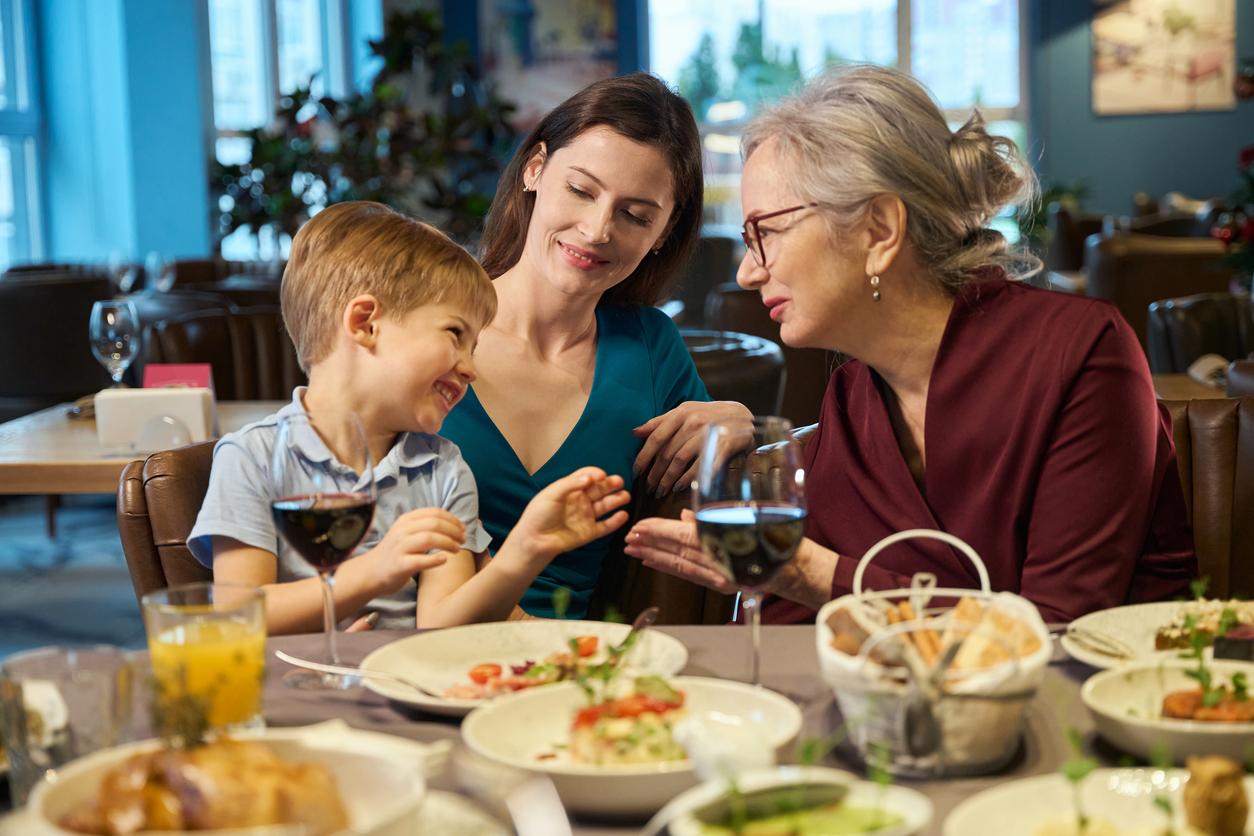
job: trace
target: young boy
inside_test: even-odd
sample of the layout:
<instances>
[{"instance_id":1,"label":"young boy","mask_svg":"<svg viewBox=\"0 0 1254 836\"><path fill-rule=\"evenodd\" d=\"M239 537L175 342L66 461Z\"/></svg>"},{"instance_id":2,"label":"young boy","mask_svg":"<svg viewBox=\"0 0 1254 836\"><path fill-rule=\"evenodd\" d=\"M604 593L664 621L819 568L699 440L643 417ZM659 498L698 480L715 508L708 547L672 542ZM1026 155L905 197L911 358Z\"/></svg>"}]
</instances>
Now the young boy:
<instances>
[{"instance_id":1,"label":"young boy","mask_svg":"<svg viewBox=\"0 0 1254 836\"><path fill-rule=\"evenodd\" d=\"M496 298L490 279L470 255L433 228L372 202L335 204L314 216L296 235L280 290L284 321L309 380L278 413L221 438L215 449L209 489L187 545L196 558L213 569L215 581L264 586L269 631L276 634L319 630L321 626L321 590L314 570L289 548L279 549L270 506L269 464L280 415L348 410L359 415L370 449L378 495L374 520L355 556L338 567L334 589L337 616L380 612L380 627L432 627L508 618L534 577L556 555L607 534L626 522L624 481L597 468L583 468L537 494L491 561L486 553L489 537L479 521L475 481L455 445L435 434L475 377L472 356L478 333L495 316Z\"/></svg>"}]
</instances>

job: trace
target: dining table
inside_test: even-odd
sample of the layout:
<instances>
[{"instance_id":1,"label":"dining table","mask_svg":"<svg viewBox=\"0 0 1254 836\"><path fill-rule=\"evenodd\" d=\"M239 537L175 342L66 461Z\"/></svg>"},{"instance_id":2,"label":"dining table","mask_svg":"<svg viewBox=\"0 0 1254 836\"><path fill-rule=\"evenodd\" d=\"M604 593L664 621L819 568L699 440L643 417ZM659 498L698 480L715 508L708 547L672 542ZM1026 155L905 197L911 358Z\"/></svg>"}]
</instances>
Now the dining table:
<instances>
[{"instance_id":1,"label":"dining table","mask_svg":"<svg viewBox=\"0 0 1254 836\"><path fill-rule=\"evenodd\" d=\"M1073 754L1067 731L1073 728L1080 733L1091 756L1104 765L1116 766L1127 759L1095 736L1093 724L1080 700L1080 684L1094 669L1069 659L1055 641L1054 654L1039 691L1027 705L1021 747L1009 765L996 773L978 777L897 781L922 792L934 804L934 818L922 836L940 836L945 818L954 807L973 794L1008 781L1057 771ZM263 710L269 726L298 726L339 718L352 727L391 734L423 742L459 741L459 719L434 716L389 700L359 685L337 692L304 691L283 686L281 677L292 667L272 657L267 666ZM843 723L831 688L820 676L814 625L762 627L762 684L793 700L803 712L801 739L830 736ZM746 681L749 673L749 639L746 628L731 626L656 626L683 643L690 654L684 674ZM377 631L340 634L337 638L342 663L357 665L371 650L413 632ZM281 650L302 659L320 659L325 642L321 633L269 638L270 651ZM576 836L605 836L638 833L645 821L609 821L575 817L570 820ZM866 771L853 753L840 747L820 764L861 774ZM436 788L461 791L448 774L432 779Z\"/></svg>"},{"instance_id":2,"label":"dining table","mask_svg":"<svg viewBox=\"0 0 1254 836\"><path fill-rule=\"evenodd\" d=\"M122 472L128 463L151 452L102 446L98 440L95 419L80 417L72 412L73 404L64 403L0 424L0 494L87 494L115 492ZM220 401L216 404L218 429L222 433L231 432L274 412L283 406L284 401L267 400L263 401Z\"/></svg>"}]
</instances>

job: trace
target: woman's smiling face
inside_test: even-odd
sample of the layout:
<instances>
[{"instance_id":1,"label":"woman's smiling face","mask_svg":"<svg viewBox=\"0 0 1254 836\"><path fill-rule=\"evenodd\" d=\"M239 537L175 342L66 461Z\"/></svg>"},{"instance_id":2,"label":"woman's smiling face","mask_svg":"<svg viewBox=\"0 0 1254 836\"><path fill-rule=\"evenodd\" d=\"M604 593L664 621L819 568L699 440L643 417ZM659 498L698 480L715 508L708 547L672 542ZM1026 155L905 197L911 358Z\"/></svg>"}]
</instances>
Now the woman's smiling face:
<instances>
[{"instance_id":1,"label":"woman's smiling face","mask_svg":"<svg viewBox=\"0 0 1254 836\"><path fill-rule=\"evenodd\" d=\"M655 147L630 140L606 127L593 127L551 154L537 153L524 168L524 185L537 192L522 258L560 292L573 295L602 294L632 274L651 250L661 246L674 208L672 177L664 154Z\"/></svg>"}]
</instances>

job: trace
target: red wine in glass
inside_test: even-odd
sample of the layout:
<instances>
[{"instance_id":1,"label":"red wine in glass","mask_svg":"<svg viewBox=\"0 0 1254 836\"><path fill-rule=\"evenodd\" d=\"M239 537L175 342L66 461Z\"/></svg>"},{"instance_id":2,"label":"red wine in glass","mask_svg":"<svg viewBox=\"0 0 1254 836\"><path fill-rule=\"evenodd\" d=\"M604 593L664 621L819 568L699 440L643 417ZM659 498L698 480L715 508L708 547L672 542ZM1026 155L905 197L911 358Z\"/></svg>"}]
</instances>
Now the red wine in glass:
<instances>
[{"instance_id":1,"label":"red wine in glass","mask_svg":"<svg viewBox=\"0 0 1254 836\"><path fill-rule=\"evenodd\" d=\"M351 556L367 532L374 513L375 499L367 494L355 493L325 493L282 497L272 502L272 509L276 527L289 545L320 573L331 572Z\"/></svg>"},{"instance_id":2,"label":"red wine in glass","mask_svg":"<svg viewBox=\"0 0 1254 836\"><path fill-rule=\"evenodd\" d=\"M769 581L780 568L794 557L805 530L806 510L793 505L778 503L729 503L703 506L696 514L697 528L703 549L723 566L725 570L739 586L745 589L757 589Z\"/></svg>"}]
</instances>

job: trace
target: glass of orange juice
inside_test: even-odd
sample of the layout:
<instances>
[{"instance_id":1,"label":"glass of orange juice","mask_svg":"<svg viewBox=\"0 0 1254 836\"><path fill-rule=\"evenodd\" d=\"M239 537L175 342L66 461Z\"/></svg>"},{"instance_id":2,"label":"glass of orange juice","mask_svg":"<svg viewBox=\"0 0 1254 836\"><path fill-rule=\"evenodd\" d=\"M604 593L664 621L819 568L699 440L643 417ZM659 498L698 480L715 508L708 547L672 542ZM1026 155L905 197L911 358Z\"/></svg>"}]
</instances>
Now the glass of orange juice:
<instances>
[{"instance_id":1,"label":"glass of orange juice","mask_svg":"<svg viewBox=\"0 0 1254 836\"><path fill-rule=\"evenodd\" d=\"M158 726L171 722L186 724L189 713L213 730L243 730L263 727L262 706L266 633L263 592L257 587L209 583L196 583L166 588L143 597L142 602L153 677L155 719Z\"/></svg>"}]
</instances>

